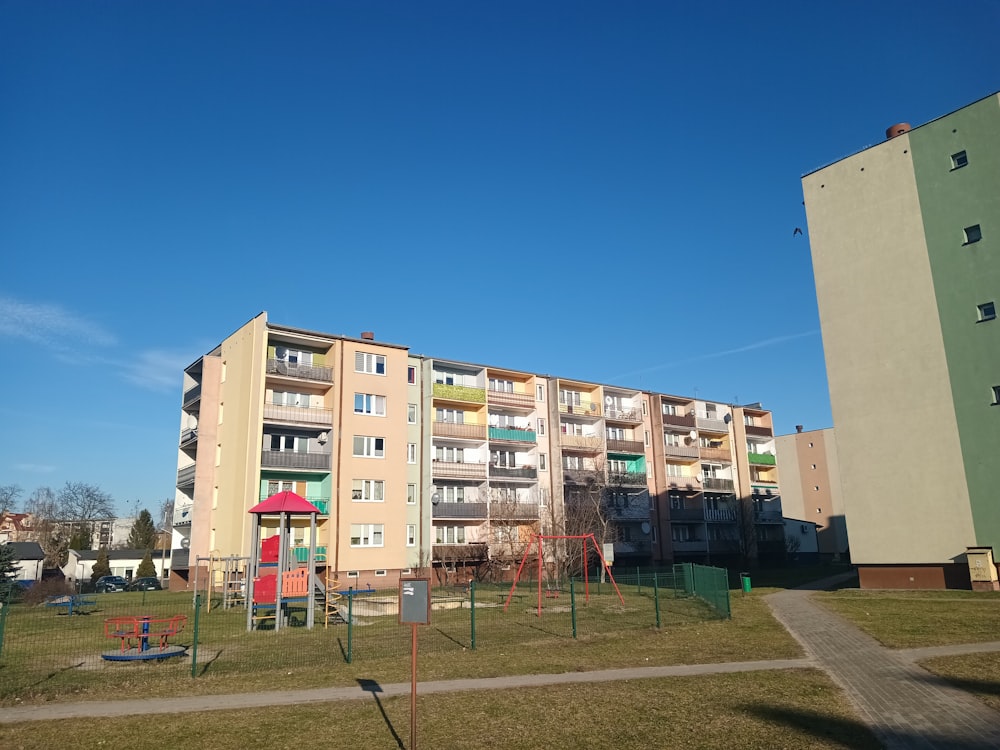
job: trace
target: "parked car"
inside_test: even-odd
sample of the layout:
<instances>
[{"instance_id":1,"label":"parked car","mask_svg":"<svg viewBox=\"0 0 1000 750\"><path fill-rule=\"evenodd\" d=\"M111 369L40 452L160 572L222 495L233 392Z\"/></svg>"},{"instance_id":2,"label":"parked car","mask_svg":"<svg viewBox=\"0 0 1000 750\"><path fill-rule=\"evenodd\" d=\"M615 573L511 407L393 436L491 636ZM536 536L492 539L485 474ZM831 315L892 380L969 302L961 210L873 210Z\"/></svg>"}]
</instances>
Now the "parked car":
<instances>
[{"instance_id":1,"label":"parked car","mask_svg":"<svg viewBox=\"0 0 1000 750\"><path fill-rule=\"evenodd\" d=\"M102 576L96 581L95 589L97 593L124 592L128 583L122 576Z\"/></svg>"},{"instance_id":2,"label":"parked car","mask_svg":"<svg viewBox=\"0 0 1000 750\"><path fill-rule=\"evenodd\" d=\"M141 577L133 580L127 587L127 591L140 591L161 590L162 586L160 580L155 577Z\"/></svg>"}]
</instances>

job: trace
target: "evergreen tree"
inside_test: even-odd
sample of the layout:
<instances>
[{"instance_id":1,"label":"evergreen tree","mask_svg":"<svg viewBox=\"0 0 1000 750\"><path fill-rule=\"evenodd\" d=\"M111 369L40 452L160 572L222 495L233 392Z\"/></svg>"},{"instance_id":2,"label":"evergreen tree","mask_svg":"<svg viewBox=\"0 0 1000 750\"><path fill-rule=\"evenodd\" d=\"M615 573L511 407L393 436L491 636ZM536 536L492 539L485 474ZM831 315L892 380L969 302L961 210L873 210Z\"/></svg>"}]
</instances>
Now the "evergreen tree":
<instances>
[{"instance_id":1,"label":"evergreen tree","mask_svg":"<svg viewBox=\"0 0 1000 750\"><path fill-rule=\"evenodd\" d=\"M135 573L135 577L139 578L148 577L156 577L157 573L153 561L152 563L151 551L147 549L144 556Z\"/></svg>"},{"instance_id":2,"label":"evergreen tree","mask_svg":"<svg viewBox=\"0 0 1000 750\"><path fill-rule=\"evenodd\" d=\"M0 604L4 604L13 600L18 592L19 587L16 582L18 566L16 564L14 547L9 544L0 544Z\"/></svg>"},{"instance_id":3,"label":"evergreen tree","mask_svg":"<svg viewBox=\"0 0 1000 750\"><path fill-rule=\"evenodd\" d=\"M94 565L91 580L91 584L96 584L97 580L103 576L111 575L108 552L106 547L102 546L98 552L97 558Z\"/></svg>"},{"instance_id":4,"label":"evergreen tree","mask_svg":"<svg viewBox=\"0 0 1000 750\"><path fill-rule=\"evenodd\" d=\"M143 509L133 524L129 534L128 545L130 549L142 549L149 550L155 547L157 537L156 530L150 511Z\"/></svg>"}]
</instances>

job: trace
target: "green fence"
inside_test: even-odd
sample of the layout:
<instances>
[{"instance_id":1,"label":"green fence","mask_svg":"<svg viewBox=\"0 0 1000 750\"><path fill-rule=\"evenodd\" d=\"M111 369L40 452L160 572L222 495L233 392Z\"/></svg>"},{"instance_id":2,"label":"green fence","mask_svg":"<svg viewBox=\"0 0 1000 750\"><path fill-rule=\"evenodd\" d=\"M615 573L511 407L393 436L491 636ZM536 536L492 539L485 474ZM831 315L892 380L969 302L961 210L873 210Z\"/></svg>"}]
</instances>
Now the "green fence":
<instances>
[{"instance_id":1,"label":"green fence","mask_svg":"<svg viewBox=\"0 0 1000 750\"><path fill-rule=\"evenodd\" d=\"M273 621L265 621L260 629L248 631L245 607L225 607L221 597L199 602L193 594L162 591L97 594L80 598L72 615L65 605L19 603L0 609L0 702L10 702L33 694L85 694L95 680L130 679L139 669L153 691L157 682L268 671L288 679L322 665L330 667L410 654L410 626L398 624L398 590L342 591L330 607L316 606L314 628L305 628L306 610L289 606L281 629L275 633ZM431 624L418 628L420 654L505 651L520 646L544 649L555 643L689 623L730 617L726 571L683 563L661 571L621 572L616 578L617 586L596 576L554 584L525 581L512 588L508 583L433 588ZM106 657L140 648L141 631L129 638L107 625L116 618L161 623L183 616L182 628L160 640L161 625L153 625L144 645L154 652L152 659L140 664L111 661ZM183 653L155 658L155 652L162 644Z\"/></svg>"}]
</instances>

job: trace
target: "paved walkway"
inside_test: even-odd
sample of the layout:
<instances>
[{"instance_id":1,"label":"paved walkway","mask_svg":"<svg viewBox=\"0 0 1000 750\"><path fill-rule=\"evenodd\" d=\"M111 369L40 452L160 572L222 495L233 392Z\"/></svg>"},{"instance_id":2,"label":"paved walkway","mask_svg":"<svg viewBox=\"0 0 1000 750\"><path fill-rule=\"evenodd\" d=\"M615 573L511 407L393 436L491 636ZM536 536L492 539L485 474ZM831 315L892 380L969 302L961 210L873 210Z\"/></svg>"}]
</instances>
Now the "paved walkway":
<instances>
[{"instance_id":1,"label":"paved walkway","mask_svg":"<svg viewBox=\"0 0 1000 750\"><path fill-rule=\"evenodd\" d=\"M809 658L730 663L648 667L551 674L420 682L418 695L457 691L506 689L551 685L812 667L822 668L845 690L862 718L888 750L981 750L1000 748L1000 715L974 698L915 665L916 660L940 656L1000 650L1000 642L890 651L838 616L811 602L807 588L780 592L765 598L777 618L802 645ZM71 718L92 718L215 710L227 710L370 698L374 691L383 696L409 695L410 683L369 684L347 687L105 702L57 703L34 706L0 708L0 723ZM814 590L836 582L832 579L810 586Z\"/></svg>"}]
</instances>

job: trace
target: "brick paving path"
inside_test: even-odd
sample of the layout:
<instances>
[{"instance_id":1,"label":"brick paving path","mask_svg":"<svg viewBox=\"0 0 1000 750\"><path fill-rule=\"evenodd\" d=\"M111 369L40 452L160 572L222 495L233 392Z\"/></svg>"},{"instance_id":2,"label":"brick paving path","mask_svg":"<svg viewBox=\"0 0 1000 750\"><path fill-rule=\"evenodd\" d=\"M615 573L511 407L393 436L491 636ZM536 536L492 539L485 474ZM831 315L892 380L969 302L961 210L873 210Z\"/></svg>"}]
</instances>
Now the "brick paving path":
<instances>
[{"instance_id":1,"label":"brick paving path","mask_svg":"<svg viewBox=\"0 0 1000 750\"><path fill-rule=\"evenodd\" d=\"M766 599L776 617L816 661L846 692L861 716L888 750L972 750L1000 748L1000 714L966 693L916 665L914 659L934 656L1000 650L1000 643L975 644L895 651L886 648L839 616L812 602L807 590L789 590L770 595Z\"/></svg>"}]
</instances>

